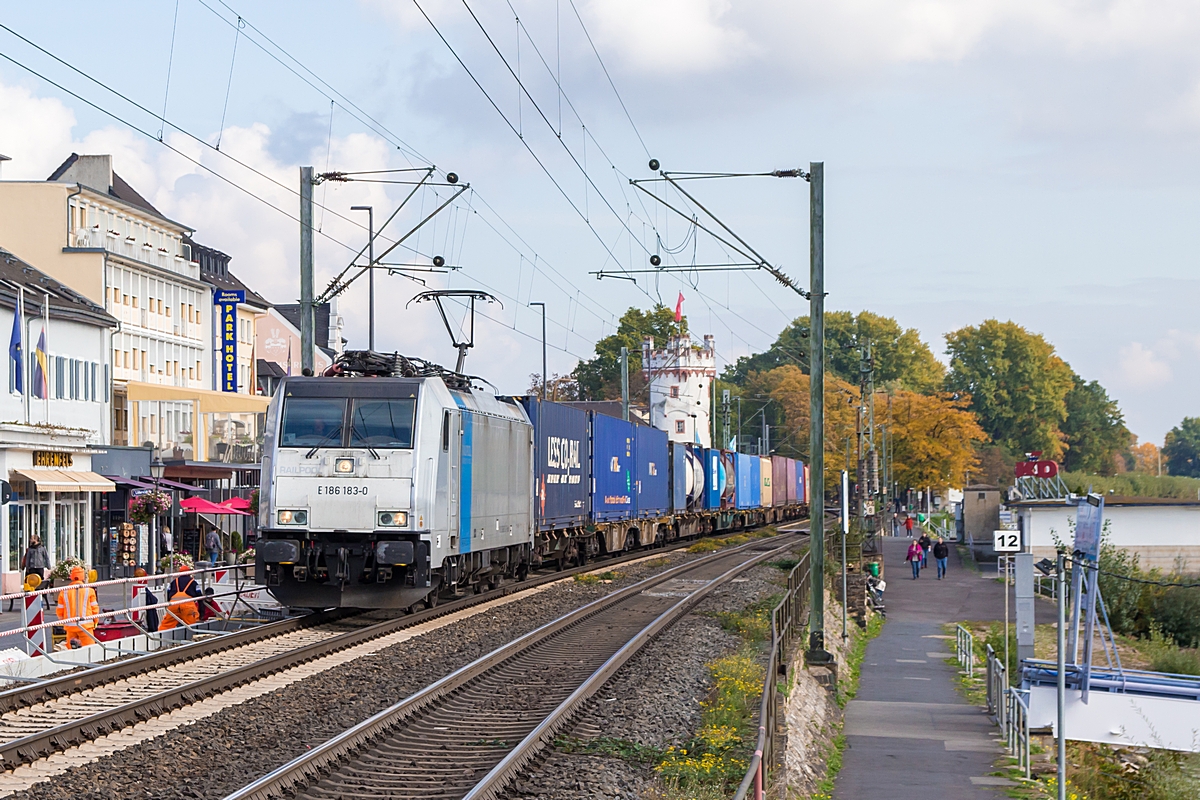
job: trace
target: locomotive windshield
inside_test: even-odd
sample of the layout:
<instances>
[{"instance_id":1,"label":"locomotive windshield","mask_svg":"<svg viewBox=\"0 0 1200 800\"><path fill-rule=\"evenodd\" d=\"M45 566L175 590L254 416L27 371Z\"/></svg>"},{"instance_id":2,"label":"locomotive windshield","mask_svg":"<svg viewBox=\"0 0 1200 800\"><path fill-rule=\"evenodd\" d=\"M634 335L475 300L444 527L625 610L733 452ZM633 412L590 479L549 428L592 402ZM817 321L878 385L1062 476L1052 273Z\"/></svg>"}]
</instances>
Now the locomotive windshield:
<instances>
[{"instance_id":1,"label":"locomotive windshield","mask_svg":"<svg viewBox=\"0 0 1200 800\"><path fill-rule=\"evenodd\" d=\"M416 400L409 398L387 398L353 399L325 397L290 397L285 400L279 441L281 447L363 447L381 449L411 449L413 445L413 432ZM349 401L350 423L348 431L345 418Z\"/></svg>"},{"instance_id":2,"label":"locomotive windshield","mask_svg":"<svg viewBox=\"0 0 1200 800\"><path fill-rule=\"evenodd\" d=\"M379 399L361 400L357 399L353 401L350 437L350 447L393 448L407 449L412 448L415 399Z\"/></svg>"},{"instance_id":3,"label":"locomotive windshield","mask_svg":"<svg viewBox=\"0 0 1200 800\"><path fill-rule=\"evenodd\" d=\"M345 399L325 398L288 398L285 403L280 436L281 446L290 447L340 446L343 438L342 434L346 402Z\"/></svg>"}]
</instances>

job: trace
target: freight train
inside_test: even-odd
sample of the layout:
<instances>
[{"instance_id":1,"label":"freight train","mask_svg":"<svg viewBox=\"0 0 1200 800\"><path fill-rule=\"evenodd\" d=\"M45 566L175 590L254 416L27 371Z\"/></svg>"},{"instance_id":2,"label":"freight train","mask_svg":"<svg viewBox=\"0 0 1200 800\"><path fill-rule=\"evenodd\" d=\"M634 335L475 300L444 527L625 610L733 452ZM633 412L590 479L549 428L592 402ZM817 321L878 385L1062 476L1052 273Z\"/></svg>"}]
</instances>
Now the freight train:
<instances>
[{"instance_id":1,"label":"freight train","mask_svg":"<svg viewBox=\"0 0 1200 800\"><path fill-rule=\"evenodd\" d=\"M481 381L414 359L349 353L334 370L338 377L285 377L265 418L256 572L279 602L292 607L406 608L488 588L505 579L522 579L531 568L583 563L595 556L670 542L679 538L802 517L807 511L806 465L784 457L759 457L670 441L662 430L574 406L525 397L500 397Z\"/></svg>"}]
</instances>

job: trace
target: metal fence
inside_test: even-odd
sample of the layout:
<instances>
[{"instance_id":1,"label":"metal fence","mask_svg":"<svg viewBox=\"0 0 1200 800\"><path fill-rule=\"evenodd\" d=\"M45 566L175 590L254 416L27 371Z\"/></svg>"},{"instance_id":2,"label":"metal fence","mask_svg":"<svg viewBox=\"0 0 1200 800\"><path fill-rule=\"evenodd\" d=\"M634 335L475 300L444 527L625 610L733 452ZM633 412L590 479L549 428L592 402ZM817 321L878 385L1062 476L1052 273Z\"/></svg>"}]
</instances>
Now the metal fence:
<instances>
[{"instance_id":1,"label":"metal fence","mask_svg":"<svg viewBox=\"0 0 1200 800\"><path fill-rule=\"evenodd\" d=\"M987 702L989 714L993 716L1004 735L1008 755L1016 759L1026 778L1030 778L1030 737L1028 707L1029 691L1017 689L1008 685L1007 669L988 644L987 649Z\"/></svg>"},{"instance_id":2,"label":"metal fence","mask_svg":"<svg viewBox=\"0 0 1200 800\"><path fill-rule=\"evenodd\" d=\"M750 796L755 800L762 800L765 785L778 760L777 746L778 706L779 702L778 675L786 673L787 658L793 644L798 638L802 640L807 628L807 610L811 592L809 558L807 552L788 575L786 595L773 610L771 621L771 647L760 705L758 735L756 748L745 776L735 796L735 800L744 800Z\"/></svg>"},{"instance_id":3,"label":"metal fence","mask_svg":"<svg viewBox=\"0 0 1200 800\"><path fill-rule=\"evenodd\" d=\"M956 630L956 657L960 666L967 671L968 677L973 677L974 657L975 659L973 635L965 628L961 625L957 625Z\"/></svg>"}]
</instances>

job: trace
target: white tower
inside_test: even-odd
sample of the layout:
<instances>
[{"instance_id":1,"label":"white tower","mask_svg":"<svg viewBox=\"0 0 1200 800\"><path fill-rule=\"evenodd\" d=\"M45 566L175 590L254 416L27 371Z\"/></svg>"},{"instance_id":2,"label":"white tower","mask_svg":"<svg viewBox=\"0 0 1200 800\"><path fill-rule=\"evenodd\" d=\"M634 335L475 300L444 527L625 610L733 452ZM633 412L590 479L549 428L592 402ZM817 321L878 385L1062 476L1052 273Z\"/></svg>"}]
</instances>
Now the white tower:
<instances>
[{"instance_id":1,"label":"white tower","mask_svg":"<svg viewBox=\"0 0 1200 800\"><path fill-rule=\"evenodd\" d=\"M697 443L705 447L711 447L710 403L712 384L716 377L714 336L705 335L703 347L693 344L688 336L670 338L665 348L655 350L653 338L646 338L643 343L643 373L649 385L649 404L651 425L667 432L670 440L678 442Z\"/></svg>"}]
</instances>

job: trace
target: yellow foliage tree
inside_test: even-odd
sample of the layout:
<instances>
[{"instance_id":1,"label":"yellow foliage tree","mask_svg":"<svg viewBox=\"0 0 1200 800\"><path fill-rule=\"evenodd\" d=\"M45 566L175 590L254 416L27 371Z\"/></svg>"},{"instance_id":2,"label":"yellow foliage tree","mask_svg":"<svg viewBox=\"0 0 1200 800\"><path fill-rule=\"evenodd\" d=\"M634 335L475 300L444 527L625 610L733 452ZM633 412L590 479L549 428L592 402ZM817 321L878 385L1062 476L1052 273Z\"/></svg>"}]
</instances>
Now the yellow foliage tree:
<instances>
[{"instance_id":1,"label":"yellow foliage tree","mask_svg":"<svg viewBox=\"0 0 1200 800\"><path fill-rule=\"evenodd\" d=\"M1134 471L1154 475L1159 474L1161 465L1160 448L1152 442L1146 442L1132 445L1131 450L1135 460Z\"/></svg>"},{"instance_id":2,"label":"yellow foliage tree","mask_svg":"<svg viewBox=\"0 0 1200 800\"><path fill-rule=\"evenodd\" d=\"M970 398L942 393L926 395L901 390L893 394L889 413L885 411L882 420L890 425L894 474L901 487L932 487L939 488L964 485L969 471L979 467L973 444L987 441L988 437L979 424L976 416L970 409ZM881 420L877 398L877 421Z\"/></svg>"}]
</instances>

